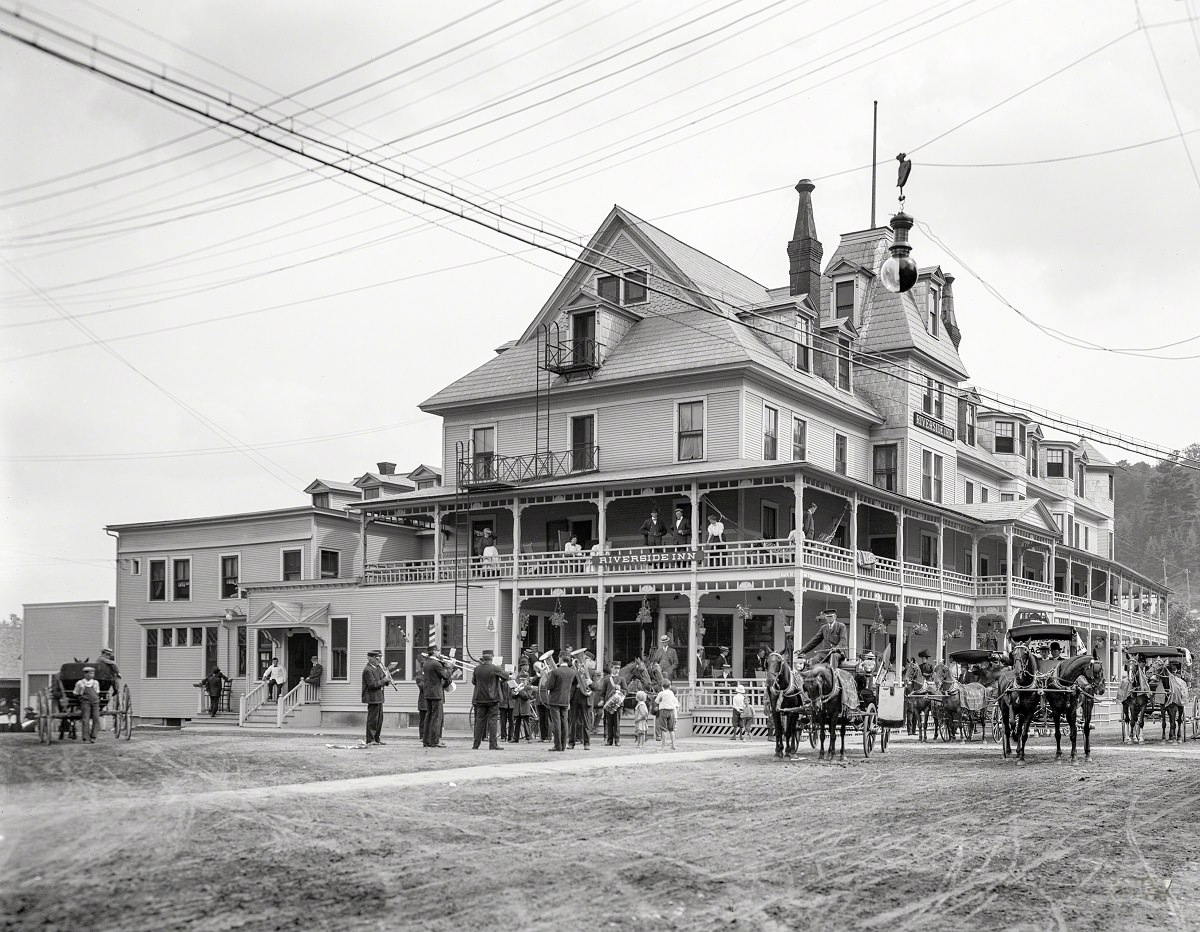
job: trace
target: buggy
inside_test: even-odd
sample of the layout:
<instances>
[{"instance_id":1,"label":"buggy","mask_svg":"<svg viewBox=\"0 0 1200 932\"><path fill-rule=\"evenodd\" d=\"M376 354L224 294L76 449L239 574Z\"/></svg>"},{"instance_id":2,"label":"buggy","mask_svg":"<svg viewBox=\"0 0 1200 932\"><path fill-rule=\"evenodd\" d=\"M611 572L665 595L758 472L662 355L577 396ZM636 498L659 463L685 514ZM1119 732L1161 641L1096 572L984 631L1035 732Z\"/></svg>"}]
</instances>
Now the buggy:
<instances>
[{"instance_id":1,"label":"buggy","mask_svg":"<svg viewBox=\"0 0 1200 932\"><path fill-rule=\"evenodd\" d=\"M1140 718L1142 722L1158 717L1162 728L1163 739L1166 740L1169 720L1170 693L1163 683L1163 678L1178 678L1182 684L1185 665L1190 665L1190 653L1184 648L1162 645L1129 645L1122 650L1125 655L1143 666L1152 682L1149 695ZM1178 725L1180 741L1187 740L1188 717L1186 708L1188 696L1184 685L1181 702L1173 703L1180 708ZM1125 742L1131 723L1126 723L1126 716L1122 714L1122 743ZM1193 704L1192 715L1192 734L1195 739L1197 712L1200 706ZM1172 736L1177 732L1172 725Z\"/></svg>"},{"instance_id":2,"label":"buggy","mask_svg":"<svg viewBox=\"0 0 1200 932\"><path fill-rule=\"evenodd\" d=\"M972 741L977 724L984 738L998 742L1003 738L1003 725L996 687L980 684L983 688L982 702L973 702L965 696L961 709L961 724L967 741ZM995 652L985 649L962 649L948 654L949 661L957 664L959 668L958 681L966 686L975 681L967 678L975 665L990 663ZM949 733L943 735L943 740L949 740Z\"/></svg>"},{"instance_id":3,"label":"buggy","mask_svg":"<svg viewBox=\"0 0 1200 932\"><path fill-rule=\"evenodd\" d=\"M100 691L100 710L101 722L106 717L112 717L114 738L129 740L132 735L132 707L129 686L122 682L114 667L101 661L96 663L74 661L62 664L59 672L53 676L49 687L36 693L35 713L39 742L51 744L55 737L54 723L59 722L58 737L62 741L68 729L73 728L81 716L79 699L73 694L76 683L83 678L84 667L94 666Z\"/></svg>"}]
</instances>

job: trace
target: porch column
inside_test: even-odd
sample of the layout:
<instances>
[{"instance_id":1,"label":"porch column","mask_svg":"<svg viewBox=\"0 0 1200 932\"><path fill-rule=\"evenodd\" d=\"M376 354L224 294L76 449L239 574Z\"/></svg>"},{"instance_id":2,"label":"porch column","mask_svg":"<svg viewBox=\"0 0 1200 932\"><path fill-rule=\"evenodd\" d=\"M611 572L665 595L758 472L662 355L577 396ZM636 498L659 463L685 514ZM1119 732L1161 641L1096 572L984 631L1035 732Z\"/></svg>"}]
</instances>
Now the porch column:
<instances>
[{"instance_id":1,"label":"porch column","mask_svg":"<svg viewBox=\"0 0 1200 932\"><path fill-rule=\"evenodd\" d=\"M1073 559L1070 553L1068 553L1066 567L1065 592L1068 597L1073 597Z\"/></svg>"},{"instance_id":2,"label":"porch column","mask_svg":"<svg viewBox=\"0 0 1200 932\"><path fill-rule=\"evenodd\" d=\"M855 565L855 574L858 574L857 559L858 548L857 520L858 498L857 491L854 491L851 496L850 511L850 534L849 536L850 548L854 555Z\"/></svg>"},{"instance_id":3,"label":"porch column","mask_svg":"<svg viewBox=\"0 0 1200 932\"><path fill-rule=\"evenodd\" d=\"M604 489L598 491L597 505L598 509L597 538L600 545L600 552L603 553L607 539L606 512L607 503ZM602 563L600 569L602 572Z\"/></svg>"},{"instance_id":4,"label":"porch column","mask_svg":"<svg viewBox=\"0 0 1200 932\"><path fill-rule=\"evenodd\" d=\"M515 587L513 591L512 606L511 645L510 644L509 656L513 665L514 671L516 671L520 660L521 640L520 627L522 599Z\"/></svg>"},{"instance_id":5,"label":"porch column","mask_svg":"<svg viewBox=\"0 0 1200 932\"><path fill-rule=\"evenodd\" d=\"M972 613L970 623L970 637L969 646L972 650L977 648L977 616Z\"/></svg>"},{"instance_id":6,"label":"porch column","mask_svg":"<svg viewBox=\"0 0 1200 932\"><path fill-rule=\"evenodd\" d=\"M852 587L851 600L848 612L849 639L848 637L849 660L853 660L858 657L858 593L857 586Z\"/></svg>"},{"instance_id":7,"label":"porch column","mask_svg":"<svg viewBox=\"0 0 1200 932\"><path fill-rule=\"evenodd\" d=\"M1012 625L1013 606L1012 602L1013 576L1013 529L1011 525L1005 527L1006 562L1007 578L1005 584L1005 595L1006 617L1005 621L1006 631L1010 629Z\"/></svg>"},{"instance_id":8,"label":"porch column","mask_svg":"<svg viewBox=\"0 0 1200 932\"><path fill-rule=\"evenodd\" d=\"M699 503L698 480L693 479L689 493L689 499L691 511L690 545L694 554L696 552L699 542L699 535L700 531L699 524L700 519L699 512Z\"/></svg>"},{"instance_id":9,"label":"porch column","mask_svg":"<svg viewBox=\"0 0 1200 932\"><path fill-rule=\"evenodd\" d=\"M945 586L944 576L945 568L945 532L944 517L939 516L938 525L938 536L937 543L938 551L936 560L939 573L939 590L944 592Z\"/></svg>"},{"instance_id":10,"label":"porch column","mask_svg":"<svg viewBox=\"0 0 1200 932\"><path fill-rule=\"evenodd\" d=\"M593 597L597 607L596 618L596 658L598 670L606 669L605 654L605 618L604 605L605 601L603 584L599 582L596 595ZM584 636L581 640L586 641L586 632L581 632Z\"/></svg>"},{"instance_id":11,"label":"porch column","mask_svg":"<svg viewBox=\"0 0 1200 932\"><path fill-rule=\"evenodd\" d=\"M440 579L440 565L442 553L442 536L440 504L435 503L433 508L434 528L434 573L433 577L435 581Z\"/></svg>"},{"instance_id":12,"label":"porch column","mask_svg":"<svg viewBox=\"0 0 1200 932\"><path fill-rule=\"evenodd\" d=\"M902 597L897 606L897 625L896 648L897 655L894 659L897 675L901 674L907 653L904 641L904 612L905 606Z\"/></svg>"},{"instance_id":13,"label":"porch column","mask_svg":"<svg viewBox=\"0 0 1200 932\"><path fill-rule=\"evenodd\" d=\"M518 498L514 496L513 503L510 508L513 516L513 573L515 578L520 576L521 527L521 518L523 507Z\"/></svg>"},{"instance_id":14,"label":"porch column","mask_svg":"<svg viewBox=\"0 0 1200 932\"><path fill-rule=\"evenodd\" d=\"M793 557L794 563L793 589L792 593L794 606L792 650L794 650L797 640L801 636L804 552L805 540L802 530L803 498L805 483L803 473L797 470L794 477L793 489L795 501L793 528L796 532L794 536L795 544ZM790 651L786 659L789 664L793 661Z\"/></svg>"},{"instance_id":15,"label":"porch column","mask_svg":"<svg viewBox=\"0 0 1200 932\"><path fill-rule=\"evenodd\" d=\"M944 608L935 609L936 619L936 635L937 655L939 660L945 659L944 624Z\"/></svg>"},{"instance_id":16,"label":"porch column","mask_svg":"<svg viewBox=\"0 0 1200 932\"><path fill-rule=\"evenodd\" d=\"M365 580L365 570L367 562L366 519L366 512L359 511L360 533L359 565L357 574L360 580Z\"/></svg>"},{"instance_id":17,"label":"porch column","mask_svg":"<svg viewBox=\"0 0 1200 932\"><path fill-rule=\"evenodd\" d=\"M697 654L700 646L697 632L699 612L698 603L699 597L697 573L693 571L689 592L690 607L689 612L688 641L687 649L689 657L688 662L688 681L690 686L695 687L698 674L697 661Z\"/></svg>"}]
</instances>

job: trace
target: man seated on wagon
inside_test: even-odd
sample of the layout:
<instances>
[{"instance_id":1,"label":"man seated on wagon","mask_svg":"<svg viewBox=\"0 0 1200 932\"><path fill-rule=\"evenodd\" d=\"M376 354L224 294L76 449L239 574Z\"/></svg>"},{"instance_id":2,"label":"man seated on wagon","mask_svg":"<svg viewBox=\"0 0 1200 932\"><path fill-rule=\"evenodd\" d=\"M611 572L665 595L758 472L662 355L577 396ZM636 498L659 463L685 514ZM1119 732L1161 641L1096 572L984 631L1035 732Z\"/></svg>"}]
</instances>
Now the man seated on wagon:
<instances>
[{"instance_id":1,"label":"man seated on wagon","mask_svg":"<svg viewBox=\"0 0 1200 932\"><path fill-rule=\"evenodd\" d=\"M1051 675L1056 671L1062 660L1061 645L1057 642L1052 642L1047 650L1046 644L1039 648L1036 661L1037 672L1042 675Z\"/></svg>"},{"instance_id":2,"label":"man seated on wagon","mask_svg":"<svg viewBox=\"0 0 1200 932\"><path fill-rule=\"evenodd\" d=\"M823 622L817 633L798 650L803 655L816 650L815 662L828 662L831 667L836 670L847 655L847 628L838 618L836 612L828 610L818 614L817 618Z\"/></svg>"},{"instance_id":3,"label":"man seated on wagon","mask_svg":"<svg viewBox=\"0 0 1200 932\"><path fill-rule=\"evenodd\" d=\"M864 708L869 704L875 703L875 676L877 668L876 654L872 651L867 649L862 655L855 668L855 680L860 697L860 706Z\"/></svg>"}]
</instances>

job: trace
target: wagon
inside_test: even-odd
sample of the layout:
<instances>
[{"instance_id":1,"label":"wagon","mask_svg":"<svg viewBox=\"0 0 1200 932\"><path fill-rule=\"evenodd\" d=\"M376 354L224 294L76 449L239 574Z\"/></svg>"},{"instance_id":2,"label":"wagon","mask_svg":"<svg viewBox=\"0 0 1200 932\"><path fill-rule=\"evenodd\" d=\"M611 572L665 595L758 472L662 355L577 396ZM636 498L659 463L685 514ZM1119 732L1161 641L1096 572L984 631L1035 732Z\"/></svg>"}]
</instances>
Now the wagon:
<instances>
[{"instance_id":1,"label":"wagon","mask_svg":"<svg viewBox=\"0 0 1200 932\"><path fill-rule=\"evenodd\" d=\"M1184 648L1166 645L1131 645L1122 649L1125 655L1146 666L1167 670L1182 677L1184 664L1190 664L1190 653ZM1167 736L1168 717L1165 713L1167 694L1158 675L1148 670L1153 680L1152 690L1143 714L1143 721L1152 720L1157 716L1161 724L1164 741ZM1193 702L1191 711L1193 740L1197 734L1197 721L1200 717L1200 695ZM1181 739L1186 741L1189 715L1185 707L1180 723ZM1121 718L1122 744L1126 741L1128 724L1123 713Z\"/></svg>"},{"instance_id":2,"label":"wagon","mask_svg":"<svg viewBox=\"0 0 1200 932\"><path fill-rule=\"evenodd\" d=\"M1007 634L1008 638L1014 642L1024 644L1032 649L1054 642L1068 645L1080 638L1077 629L1070 625L1049 623L1033 623L1012 627ZM1038 737L1045 737L1051 733L1052 717L1046 697L1046 692L1064 692L1068 690L1055 690L1045 685L1042 675L1038 674L1037 681L1033 687L1022 688L1015 684L1009 688L1016 692L1035 691L1039 694L1038 708L1032 721L1032 725ZM1082 726L1082 708L1076 708L1077 725Z\"/></svg>"},{"instance_id":3,"label":"wagon","mask_svg":"<svg viewBox=\"0 0 1200 932\"><path fill-rule=\"evenodd\" d=\"M972 741L976 724L985 738L997 742L1003 738L1003 723L995 688L984 687L984 696L982 708L977 710L969 709L964 705L962 712L962 723L966 740ZM994 655L993 651L978 648L954 651L948 655L948 659L959 666L959 681L964 683L967 670L971 665L990 663Z\"/></svg>"},{"instance_id":4,"label":"wagon","mask_svg":"<svg viewBox=\"0 0 1200 932\"><path fill-rule=\"evenodd\" d=\"M58 722L57 735L60 741L81 717L79 700L74 694L75 684L82 679L85 666L94 666L100 691L100 714L102 723L106 717L112 717L114 738L129 740L132 735L132 703L128 684L123 683L113 667L101 661L94 664L86 662L74 661L62 664L59 672L53 676L49 687L36 693L35 713L39 742L49 744L55 739L55 723Z\"/></svg>"}]
</instances>

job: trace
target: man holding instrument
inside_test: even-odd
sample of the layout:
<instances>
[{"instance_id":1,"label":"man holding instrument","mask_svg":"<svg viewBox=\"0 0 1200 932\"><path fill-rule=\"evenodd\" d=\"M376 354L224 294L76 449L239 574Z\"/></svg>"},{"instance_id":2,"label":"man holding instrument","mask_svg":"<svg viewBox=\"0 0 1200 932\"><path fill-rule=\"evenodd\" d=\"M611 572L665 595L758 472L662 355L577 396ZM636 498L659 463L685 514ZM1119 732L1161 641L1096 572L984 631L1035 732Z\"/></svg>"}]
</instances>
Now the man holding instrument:
<instances>
[{"instance_id":1,"label":"man holding instrument","mask_svg":"<svg viewBox=\"0 0 1200 932\"><path fill-rule=\"evenodd\" d=\"M372 650L367 653L368 661L362 672L362 700L367 706L366 731L365 743L367 747L382 746L381 735L383 720L384 690L390 679L381 662L382 653L378 650Z\"/></svg>"},{"instance_id":2,"label":"man holding instrument","mask_svg":"<svg viewBox=\"0 0 1200 932\"><path fill-rule=\"evenodd\" d=\"M446 746L442 741L443 714L445 690L452 680L453 672L452 666L444 661L438 647L432 646L422 668L424 680L420 689L428 707L425 722L425 728L421 735L423 746L430 748Z\"/></svg>"},{"instance_id":3,"label":"man holding instrument","mask_svg":"<svg viewBox=\"0 0 1200 932\"><path fill-rule=\"evenodd\" d=\"M487 735L490 750L503 750L498 741L498 724L499 704L502 698L502 690L506 689L508 674L499 666L493 662L494 654L492 650L484 650L481 655L481 662L476 666L472 676L472 682L474 687L473 700L475 707L475 723L472 749L479 749L485 734Z\"/></svg>"}]
</instances>

